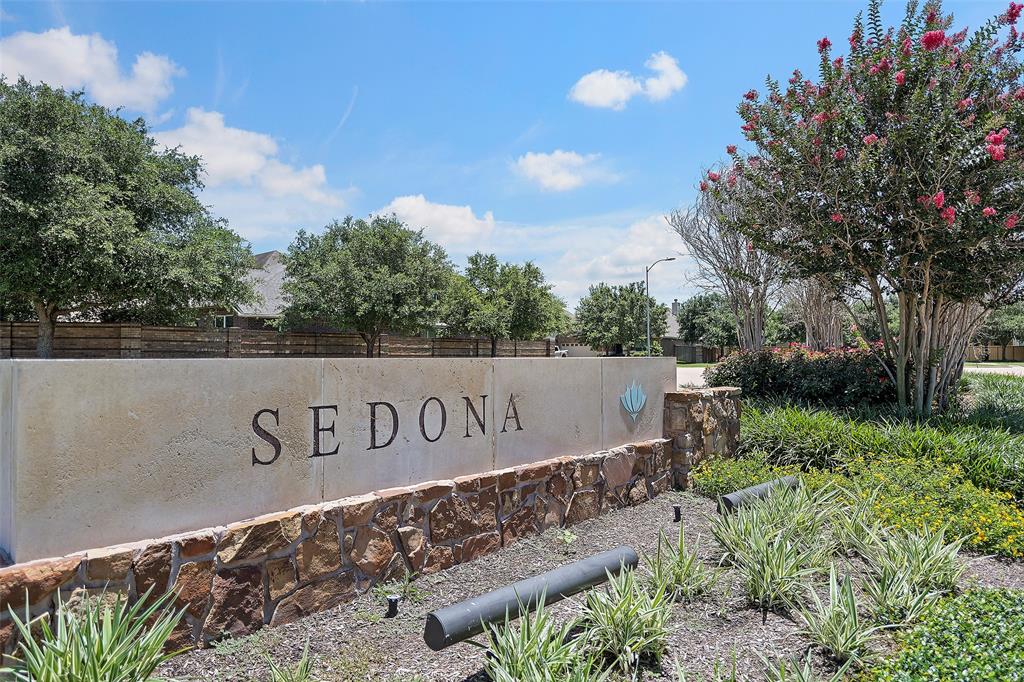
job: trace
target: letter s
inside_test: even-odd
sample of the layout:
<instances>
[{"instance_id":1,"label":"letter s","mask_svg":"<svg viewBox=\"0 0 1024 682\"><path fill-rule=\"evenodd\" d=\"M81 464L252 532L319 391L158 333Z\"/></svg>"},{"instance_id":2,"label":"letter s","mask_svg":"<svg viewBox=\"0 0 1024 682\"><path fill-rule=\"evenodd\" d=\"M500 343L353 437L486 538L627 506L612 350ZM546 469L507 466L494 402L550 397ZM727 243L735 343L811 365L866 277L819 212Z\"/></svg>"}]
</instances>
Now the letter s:
<instances>
[{"instance_id":1,"label":"letter s","mask_svg":"<svg viewBox=\"0 0 1024 682\"><path fill-rule=\"evenodd\" d=\"M252 465L269 465L275 462L281 454L282 448L282 444L280 440L261 426L259 422L261 415L268 413L274 416L275 420L275 425L279 425L279 413L277 409L260 409L254 416L252 420L252 429L257 436L272 446L274 450L274 456L268 460L262 460L257 457L255 446L252 449Z\"/></svg>"}]
</instances>

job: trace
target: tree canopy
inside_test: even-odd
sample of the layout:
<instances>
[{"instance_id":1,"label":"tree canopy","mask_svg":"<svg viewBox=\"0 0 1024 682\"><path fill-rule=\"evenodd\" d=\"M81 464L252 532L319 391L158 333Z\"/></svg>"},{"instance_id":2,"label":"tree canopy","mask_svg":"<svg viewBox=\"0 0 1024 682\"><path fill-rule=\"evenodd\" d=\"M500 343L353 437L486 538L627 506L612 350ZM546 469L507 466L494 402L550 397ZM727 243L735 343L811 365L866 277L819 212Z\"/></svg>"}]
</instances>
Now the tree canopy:
<instances>
[{"instance_id":1,"label":"tree canopy","mask_svg":"<svg viewBox=\"0 0 1024 682\"><path fill-rule=\"evenodd\" d=\"M649 303L652 346L657 348L660 355L660 338L666 334L668 307L645 295L644 282L636 282L625 285L609 285L603 282L590 287L587 295L579 301L575 312L576 334L580 341L593 348L603 350L606 354L614 351L617 346L621 346L624 353L646 353L647 323L647 307Z\"/></svg>"},{"instance_id":2,"label":"tree canopy","mask_svg":"<svg viewBox=\"0 0 1024 682\"><path fill-rule=\"evenodd\" d=\"M1024 302L1017 302L999 308L992 312L978 331L977 340L982 343L989 344L997 344L1005 348L1016 341L1024 339Z\"/></svg>"},{"instance_id":3,"label":"tree canopy","mask_svg":"<svg viewBox=\"0 0 1024 682\"><path fill-rule=\"evenodd\" d=\"M1024 156L1019 145L1024 124L1024 91L1019 53L1022 43L1015 25L1022 10L1017 4L976 31L951 32L953 17L943 14L940 2L910 3L899 27L883 28L878 0L871 1L866 21L858 16L849 38L849 55L833 56L831 39L818 40L819 65L816 83L796 69L786 85L768 78L765 95L751 89L739 105L743 133L756 149L751 155L730 147L734 171L755 187L748 208L753 219L739 225L755 247L779 256L793 278L816 277L847 300L861 294L869 301L882 335L881 359L895 384L900 404L923 414L945 404L962 370L966 347L988 309L1014 295L1024 283ZM885 302L890 295L897 299L898 334L887 333ZM717 193L725 183L709 176L706 191Z\"/></svg>"},{"instance_id":4,"label":"tree canopy","mask_svg":"<svg viewBox=\"0 0 1024 682\"><path fill-rule=\"evenodd\" d=\"M681 303L678 312L679 333L681 340L687 343L722 348L737 344L736 322L732 309L724 295L716 292L707 292L691 297Z\"/></svg>"},{"instance_id":5,"label":"tree canopy","mask_svg":"<svg viewBox=\"0 0 1024 682\"><path fill-rule=\"evenodd\" d=\"M500 261L494 254L478 253L469 256L464 275L456 273L450 279L441 303L440 320L443 324L442 332L447 335L477 335L491 338L491 356L496 355L496 339L527 340L561 331L568 324L564 302L551 292L551 285L545 282L544 274L532 261L519 265Z\"/></svg>"},{"instance_id":6,"label":"tree canopy","mask_svg":"<svg viewBox=\"0 0 1024 682\"><path fill-rule=\"evenodd\" d=\"M202 169L200 160L173 150L158 151L144 120L126 121L108 109L85 102L82 95L21 80L12 84L0 78L0 213L4 230L0 246L0 301L18 311L30 307L39 323L37 354L44 358L52 355L54 327L58 317L73 314L87 318L110 318L165 323L194 319L199 311L227 308L254 300L252 285L244 278L253 261L248 246L221 221L214 219L198 199Z\"/></svg>"},{"instance_id":7,"label":"tree canopy","mask_svg":"<svg viewBox=\"0 0 1024 682\"><path fill-rule=\"evenodd\" d=\"M424 238L422 231L409 230L396 216L372 216L369 221L350 217L340 222L334 221L320 234L300 230L284 258L287 277L283 290L287 303L281 323L284 328L307 327L313 325L356 330L366 344L366 357L372 357L377 340L383 332L416 333L437 323L441 293L454 273L443 248Z\"/></svg>"}]
</instances>

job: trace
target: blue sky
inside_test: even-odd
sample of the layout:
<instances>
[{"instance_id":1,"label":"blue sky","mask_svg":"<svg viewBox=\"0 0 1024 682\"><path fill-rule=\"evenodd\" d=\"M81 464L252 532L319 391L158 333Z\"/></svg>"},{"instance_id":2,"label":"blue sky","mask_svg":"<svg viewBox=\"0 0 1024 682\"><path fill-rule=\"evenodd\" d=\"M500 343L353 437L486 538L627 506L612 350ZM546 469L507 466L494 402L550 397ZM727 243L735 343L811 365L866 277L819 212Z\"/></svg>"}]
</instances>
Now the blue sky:
<instances>
[{"instance_id":1,"label":"blue sky","mask_svg":"<svg viewBox=\"0 0 1024 682\"><path fill-rule=\"evenodd\" d=\"M700 168L723 157L725 144L741 142L735 106L747 88L759 87L768 73L785 78L797 66L812 74L817 62L815 41L825 34L841 47L863 2L550 3L16 2L0 2L0 71L85 90L90 99L149 119L158 141L204 155L209 171L204 199L259 251L286 248L299 228L319 229L333 218L392 210L444 246L458 265L474 250L494 251L507 260L536 260L571 307L591 283L642 280L645 263L682 250L662 216L692 199ZM651 292L665 302L693 294L692 264L684 256L652 273ZM960 25L974 26L1005 8L1006 2L946 3ZM902 13L903 2L888 2L890 24Z\"/></svg>"}]
</instances>

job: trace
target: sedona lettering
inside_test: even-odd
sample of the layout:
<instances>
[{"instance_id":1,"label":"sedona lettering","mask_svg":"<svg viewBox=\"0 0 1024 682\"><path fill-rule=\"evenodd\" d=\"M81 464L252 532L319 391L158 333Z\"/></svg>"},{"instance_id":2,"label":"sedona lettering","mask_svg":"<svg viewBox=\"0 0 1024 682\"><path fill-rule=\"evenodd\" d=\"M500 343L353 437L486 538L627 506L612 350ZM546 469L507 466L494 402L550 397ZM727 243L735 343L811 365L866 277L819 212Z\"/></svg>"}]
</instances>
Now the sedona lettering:
<instances>
[{"instance_id":1,"label":"sedona lettering","mask_svg":"<svg viewBox=\"0 0 1024 682\"><path fill-rule=\"evenodd\" d=\"M308 457L312 458L336 455L341 452L341 441L336 429L336 419L339 413L338 404L309 405L312 448ZM368 433L367 451L386 448L394 443L400 431L402 418L396 406L388 401L365 402ZM476 396L462 396L452 405L461 438L487 435L487 394ZM265 408L256 412L252 419L252 432L268 445L272 453L260 454L254 446L251 452L252 465L270 465L277 461L283 450L282 440L269 430L280 425L280 409ZM445 434L449 425L449 407L440 397L430 396L421 403L415 415L418 436L428 443L438 442ZM510 394L506 404L500 433L523 431L524 429L514 394Z\"/></svg>"}]
</instances>

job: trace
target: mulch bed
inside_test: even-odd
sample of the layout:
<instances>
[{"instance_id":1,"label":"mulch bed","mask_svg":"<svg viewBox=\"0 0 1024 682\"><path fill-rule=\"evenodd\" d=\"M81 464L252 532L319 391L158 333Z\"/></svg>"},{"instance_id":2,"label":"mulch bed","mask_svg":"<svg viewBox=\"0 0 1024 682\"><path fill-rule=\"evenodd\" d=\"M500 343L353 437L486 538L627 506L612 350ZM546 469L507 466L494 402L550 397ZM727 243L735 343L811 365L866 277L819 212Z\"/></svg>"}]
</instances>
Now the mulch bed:
<instances>
[{"instance_id":1,"label":"mulch bed","mask_svg":"<svg viewBox=\"0 0 1024 682\"><path fill-rule=\"evenodd\" d=\"M251 636L218 644L212 649L192 651L177 657L157 671L163 679L236 681L270 679L265 656L271 656L280 664L298 661L306 645L315 662L313 679L327 681L475 681L488 679L480 672L484 650L465 642L434 653L423 643L423 625L427 612L624 543L651 554L661 528L674 539L678 526L672 522L674 503L681 503L686 540L710 563L718 555L706 519L716 513L714 502L690 493L671 492L642 505L610 513L569 528L574 539L557 529L520 541L492 555L414 581L418 598L404 601L396 618L384 620L385 604L370 592L353 602L282 627L263 630ZM669 645L661 670L646 670L642 680L675 680L674 668L677 661L692 679L713 679L716 668L725 674L735 670L739 679L760 679L765 666L761 658L801 658L810 647L795 621L770 612L765 623L760 612L747 606L734 572L729 571L719 580L710 598L673 607ZM967 585L1024 588L1024 564L970 556ZM566 618L579 612L584 596L579 595L551 607L552 614ZM829 670L827 661L815 659L818 669ZM878 644L883 650L889 646L884 640Z\"/></svg>"}]
</instances>

